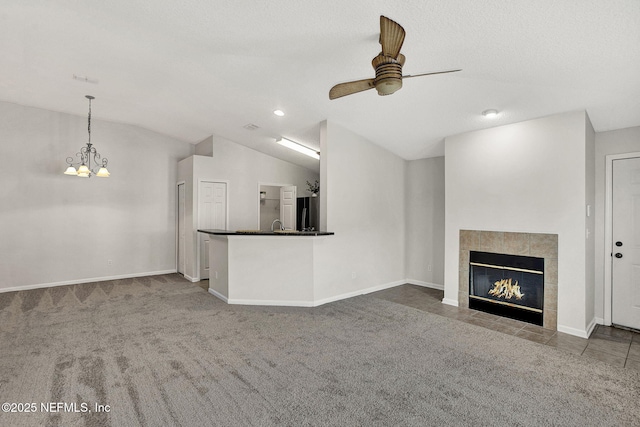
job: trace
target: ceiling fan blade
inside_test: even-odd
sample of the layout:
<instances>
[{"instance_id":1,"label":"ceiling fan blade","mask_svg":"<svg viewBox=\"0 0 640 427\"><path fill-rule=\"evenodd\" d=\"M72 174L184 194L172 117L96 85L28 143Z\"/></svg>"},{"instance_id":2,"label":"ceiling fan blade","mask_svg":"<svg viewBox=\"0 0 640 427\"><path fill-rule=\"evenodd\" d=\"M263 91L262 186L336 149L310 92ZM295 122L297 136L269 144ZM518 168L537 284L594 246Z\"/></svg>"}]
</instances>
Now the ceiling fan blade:
<instances>
[{"instance_id":1,"label":"ceiling fan blade","mask_svg":"<svg viewBox=\"0 0 640 427\"><path fill-rule=\"evenodd\" d=\"M403 75L402 77L403 79L408 78L424 76L431 75L439 74L450 73L461 71L463 70L461 69L457 69L453 70L450 70L434 72L426 73L411 75Z\"/></svg>"},{"instance_id":2,"label":"ceiling fan blade","mask_svg":"<svg viewBox=\"0 0 640 427\"><path fill-rule=\"evenodd\" d=\"M382 51L383 55L392 57L395 59L397 58L403 43L405 36L405 31L403 27L394 21L382 15L380 17L380 26L381 30L380 35L379 42L382 46Z\"/></svg>"},{"instance_id":3,"label":"ceiling fan blade","mask_svg":"<svg viewBox=\"0 0 640 427\"><path fill-rule=\"evenodd\" d=\"M330 100L331 100L348 95L368 90L374 88L374 79L366 79L362 80L349 82L338 84L331 88L329 95Z\"/></svg>"}]
</instances>

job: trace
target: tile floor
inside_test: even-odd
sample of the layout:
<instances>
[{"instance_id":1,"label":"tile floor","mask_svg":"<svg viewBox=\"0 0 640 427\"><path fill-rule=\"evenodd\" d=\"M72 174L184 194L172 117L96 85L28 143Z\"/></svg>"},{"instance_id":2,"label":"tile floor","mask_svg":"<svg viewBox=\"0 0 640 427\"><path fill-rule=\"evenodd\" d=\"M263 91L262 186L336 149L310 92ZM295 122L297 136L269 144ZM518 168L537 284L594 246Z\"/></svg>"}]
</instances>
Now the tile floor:
<instances>
[{"instance_id":1,"label":"tile floor","mask_svg":"<svg viewBox=\"0 0 640 427\"><path fill-rule=\"evenodd\" d=\"M198 282L196 282L194 283L203 289L208 292L209 284L209 280L207 279L205 279Z\"/></svg>"},{"instance_id":2,"label":"tile floor","mask_svg":"<svg viewBox=\"0 0 640 427\"><path fill-rule=\"evenodd\" d=\"M461 321L515 336L579 355L599 360L614 365L640 371L640 333L598 325L588 340L551 330L545 329L539 326L474 310L449 306L442 303L443 291L412 285L403 285L371 294L376 297Z\"/></svg>"},{"instance_id":3,"label":"tile floor","mask_svg":"<svg viewBox=\"0 0 640 427\"><path fill-rule=\"evenodd\" d=\"M370 294L376 297L422 310L519 337L565 351L599 360L617 366L640 370L640 334L615 328L598 325L589 339L585 339L543 328L539 326L474 310L449 306L442 303L443 291L407 284ZM207 291L209 280L203 280L196 284Z\"/></svg>"}]
</instances>

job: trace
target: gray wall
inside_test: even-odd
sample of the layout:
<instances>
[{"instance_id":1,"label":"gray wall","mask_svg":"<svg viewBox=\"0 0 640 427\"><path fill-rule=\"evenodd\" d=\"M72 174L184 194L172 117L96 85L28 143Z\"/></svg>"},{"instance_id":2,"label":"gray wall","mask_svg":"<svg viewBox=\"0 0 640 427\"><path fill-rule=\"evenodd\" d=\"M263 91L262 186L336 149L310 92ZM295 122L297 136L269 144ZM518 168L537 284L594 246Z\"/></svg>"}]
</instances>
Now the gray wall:
<instances>
[{"instance_id":1,"label":"gray wall","mask_svg":"<svg viewBox=\"0 0 640 427\"><path fill-rule=\"evenodd\" d=\"M218 136L210 136L196 145L196 151L203 153L211 152L212 156L194 155L179 162L177 181L184 180L186 184L187 203L192 213L187 212L187 221L193 231L186 236L186 275L192 280L199 280L198 260L200 256L199 251L197 225L198 221L197 214L198 210L197 191L199 180L218 181L227 181L228 230L255 229L260 227L259 220L260 205L259 198L259 183L268 184L296 184L298 196L306 195L306 180L313 181L319 178L316 172L270 156Z\"/></svg>"},{"instance_id":2,"label":"gray wall","mask_svg":"<svg viewBox=\"0 0 640 427\"><path fill-rule=\"evenodd\" d=\"M587 183L589 169L587 156L590 150L587 134L587 117L584 110L448 137L445 142L446 183L445 290L445 302L457 304L459 271L459 229L558 234L558 330L583 337L595 323L595 319L586 317L593 311L588 289L593 286L593 276L587 276L589 253L587 248L593 244L593 235L585 240L585 231L588 224L585 206L594 197L586 195L592 187Z\"/></svg>"},{"instance_id":3,"label":"gray wall","mask_svg":"<svg viewBox=\"0 0 640 427\"><path fill-rule=\"evenodd\" d=\"M369 291L375 288L404 283L406 278L404 270L405 197L404 184L405 164L404 160L333 122L324 122L321 126L321 223L324 216L327 229L336 234L322 239L314 254L316 264L321 271L315 299L319 300Z\"/></svg>"},{"instance_id":4,"label":"gray wall","mask_svg":"<svg viewBox=\"0 0 640 427\"><path fill-rule=\"evenodd\" d=\"M420 284L427 284L433 287L443 287L444 283L445 195L445 161L444 157L407 161L405 180L406 208L406 229L405 233L406 267L406 278L412 282Z\"/></svg>"},{"instance_id":5,"label":"gray wall","mask_svg":"<svg viewBox=\"0 0 640 427\"><path fill-rule=\"evenodd\" d=\"M308 196L306 181L312 182L320 178L318 174L310 170L273 157L220 137L211 136L213 165L208 178L224 179L229 181L228 193L229 203L229 228L233 230L240 229L254 229L259 227L259 191L258 182L264 185L275 184L291 184L297 186L297 197Z\"/></svg>"},{"instance_id":6,"label":"gray wall","mask_svg":"<svg viewBox=\"0 0 640 427\"><path fill-rule=\"evenodd\" d=\"M590 208L589 216L585 217L586 225L589 235L586 239L585 258L585 317L589 322L595 319L595 252L596 243L595 228L595 142L595 132L588 115L585 115L585 204Z\"/></svg>"},{"instance_id":7,"label":"gray wall","mask_svg":"<svg viewBox=\"0 0 640 427\"><path fill-rule=\"evenodd\" d=\"M176 196L175 189L177 161L192 154L193 145L134 126L107 122L99 119L99 105L94 103L92 122L92 141L100 153L109 159L110 178L81 178L64 175L66 157L75 155L87 140L87 118L0 102L0 173L3 183L0 192L0 289L89 281L96 279L158 272L175 271Z\"/></svg>"},{"instance_id":8,"label":"gray wall","mask_svg":"<svg viewBox=\"0 0 640 427\"><path fill-rule=\"evenodd\" d=\"M273 220L280 219L280 186L265 186L261 186L261 191L265 191L266 195L266 198L260 200L260 230L270 230ZM299 191L304 189L298 189Z\"/></svg>"}]
</instances>

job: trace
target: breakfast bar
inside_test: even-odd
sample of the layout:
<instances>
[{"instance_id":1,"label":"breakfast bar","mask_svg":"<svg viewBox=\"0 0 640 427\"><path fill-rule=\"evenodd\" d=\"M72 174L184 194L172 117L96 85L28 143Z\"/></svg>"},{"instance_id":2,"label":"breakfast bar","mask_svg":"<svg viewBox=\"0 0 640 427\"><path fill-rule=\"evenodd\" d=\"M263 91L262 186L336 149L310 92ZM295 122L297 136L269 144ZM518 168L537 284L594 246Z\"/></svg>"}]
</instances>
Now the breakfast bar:
<instances>
[{"instance_id":1,"label":"breakfast bar","mask_svg":"<svg viewBox=\"0 0 640 427\"><path fill-rule=\"evenodd\" d=\"M240 230L234 231L201 229L197 231L210 234L209 257L210 275L208 292L230 304L297 306L309 307L321 304L314 297L321 261L317 257L318 249L326 238L335 233L320 231L302 231L288 230L280 231Z\"/></svg>"}]
</instances>

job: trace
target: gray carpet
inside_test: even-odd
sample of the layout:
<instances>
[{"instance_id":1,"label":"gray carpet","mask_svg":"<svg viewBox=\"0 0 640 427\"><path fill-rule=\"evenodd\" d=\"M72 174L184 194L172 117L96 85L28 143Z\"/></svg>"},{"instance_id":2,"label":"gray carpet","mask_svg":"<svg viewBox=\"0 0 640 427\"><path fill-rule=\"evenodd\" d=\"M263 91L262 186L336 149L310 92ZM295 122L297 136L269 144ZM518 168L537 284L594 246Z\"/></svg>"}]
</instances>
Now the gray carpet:
<instances>
[{"instance_id":1,"label":"gray carpet","mask_svg":"<svg viewBox=\"0 0 640 427\"><path fill-rule=\"evenodd\" d=\"M0 402L37 403L35 413L0 413L1 426L153 426L168 425L199 426L304 425L387 426L391 425L596 426L640 425L640 373L580 358L555 349L376 298L372 294L313 308L228 306L177 275L168 275L0 294ZM86 404L93 411L95 403L111 406L110 412L55 412L41 410L40 402L76 403L78 411Z\"/></svg>"}]
</instances>

